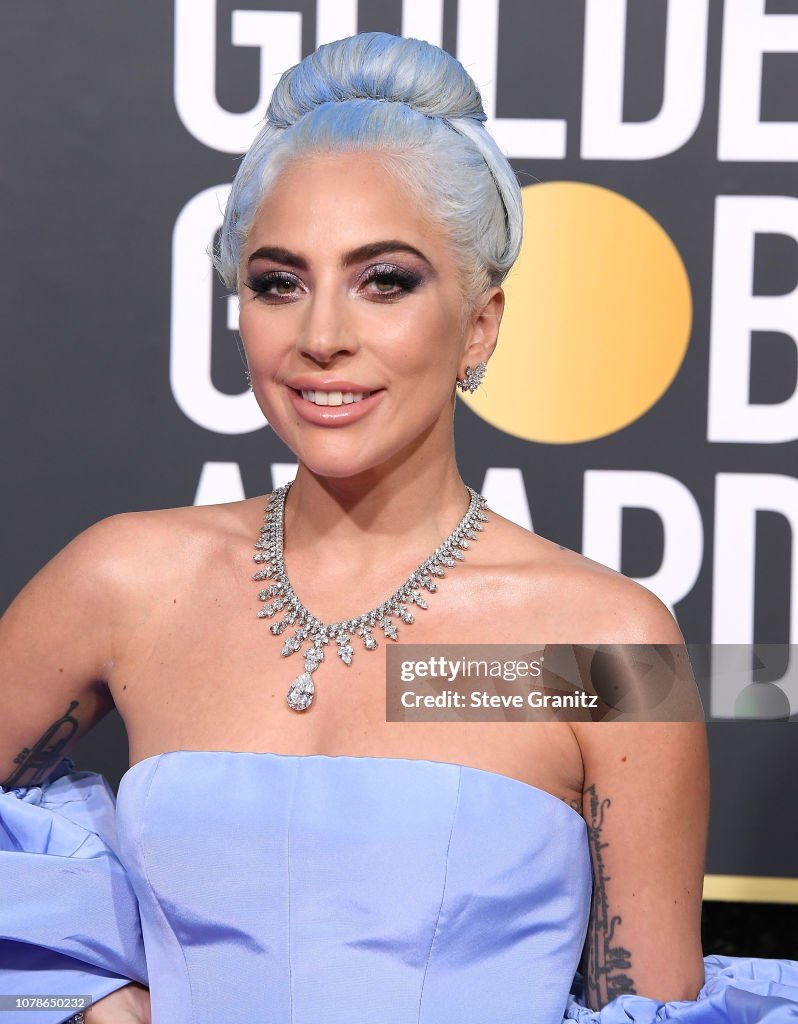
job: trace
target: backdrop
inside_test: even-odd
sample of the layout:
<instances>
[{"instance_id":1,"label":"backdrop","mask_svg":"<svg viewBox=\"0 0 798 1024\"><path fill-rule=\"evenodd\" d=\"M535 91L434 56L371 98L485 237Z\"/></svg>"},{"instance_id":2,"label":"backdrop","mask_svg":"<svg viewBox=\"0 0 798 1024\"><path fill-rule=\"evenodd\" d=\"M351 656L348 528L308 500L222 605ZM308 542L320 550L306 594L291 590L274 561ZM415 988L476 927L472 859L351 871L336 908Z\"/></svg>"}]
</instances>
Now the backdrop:
<instances>
[{"instance_id":1,"label":"backdrop","mask_svg":"<svg viewBox=\"0 0 798 1024\"><path fill-rule=\"evenodd\" d=\"M798 2L785 0L323 0L298 2L38 0L0 5L0 191L3 232L2 302L5 525L1 535L4 603L62 546L87 525L114 512L229 500L264 492L293 475L292 456L270 432L245 386L233 335L237 311L213 277L204 251L217 230L228 183L261 118L278 74L325 41L374 28L429 39L458 56L482 88L490 128L519 173L527 212L525 251L507 284L508 304L499 348L480 392L459 401L457 431L462 473L504 515L643 582L671 607L689 643L784 645L765 681L780 721L740 720L763 709L740 700L746 679L711 678L704 695L710 722L713 793L707 896L798 901L798 818L790 801L798 731L798 621L798 349L798 197ZM124 735L115 712L76 753L115 783L126 767Z\"/></svg>"}]
</instances>

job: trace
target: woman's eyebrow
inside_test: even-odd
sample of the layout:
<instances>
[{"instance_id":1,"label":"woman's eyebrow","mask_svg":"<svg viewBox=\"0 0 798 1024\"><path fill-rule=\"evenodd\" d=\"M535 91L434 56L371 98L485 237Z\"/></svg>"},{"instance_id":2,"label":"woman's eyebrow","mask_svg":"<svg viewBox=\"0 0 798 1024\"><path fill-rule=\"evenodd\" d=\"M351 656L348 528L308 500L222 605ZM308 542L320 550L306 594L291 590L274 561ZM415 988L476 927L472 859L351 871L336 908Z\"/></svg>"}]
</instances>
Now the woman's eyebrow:
<instances>
[{"instance_id":1,"label":"woman's eyebrow","mask_svg":"<svg viewBox=\"0 0 798 1024\"><path fill-rule=\"evenodd\" d=\"M376 257L388 252L406 252L419 258L431 266L430 262L420 250L408 243L398 240L385 240L365 244L346 253L341 257L340 264L342 268L346 268L364 260ZM285 248L277 246L262 246L252 253L248 259L248 263L260 258L265 258L302 270L308 270L308 262L304 257Z\"/></svg>"}]
</instances>

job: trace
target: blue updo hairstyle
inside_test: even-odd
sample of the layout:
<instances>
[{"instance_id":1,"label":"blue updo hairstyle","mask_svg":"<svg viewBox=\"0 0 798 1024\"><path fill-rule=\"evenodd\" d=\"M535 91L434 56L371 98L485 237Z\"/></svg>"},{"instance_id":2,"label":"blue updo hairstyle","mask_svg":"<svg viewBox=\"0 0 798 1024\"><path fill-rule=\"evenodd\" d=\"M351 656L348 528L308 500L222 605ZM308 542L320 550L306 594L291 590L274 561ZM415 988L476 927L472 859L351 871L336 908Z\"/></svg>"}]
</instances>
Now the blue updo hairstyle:
<instances>
[{"instance_id":1,"label":"blue updo hairstyle","mask_svg":"<svg viewBox=\"0 0 798 1024\"><path fill-rule=\"evenodd\" d=\"M486 118L477 86L459 61L444 50L419 39L405 38L382 32L366 32L325 44L282 74L274 90L262 128L243 159L232 186L214 262L226 286L235 292L243 250L256 213L282 166L293 157L316 152L377 151L386 168L410 188L424 212L439 224L456 252L465 304L470 308L481 292L503 281L520 252L523 219L521 192L513 169L485 127Z\"/></svg>"}]
</instances>

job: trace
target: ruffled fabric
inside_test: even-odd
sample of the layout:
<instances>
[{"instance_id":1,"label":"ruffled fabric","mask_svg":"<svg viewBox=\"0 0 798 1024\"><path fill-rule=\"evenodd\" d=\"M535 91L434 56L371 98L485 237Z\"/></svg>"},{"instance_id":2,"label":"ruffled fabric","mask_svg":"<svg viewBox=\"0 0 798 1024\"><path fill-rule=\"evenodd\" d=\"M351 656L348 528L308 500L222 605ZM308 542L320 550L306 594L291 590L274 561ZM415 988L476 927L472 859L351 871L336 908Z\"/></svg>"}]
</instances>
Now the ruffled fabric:
<instances>
[{"instance_id":1,"label":"ruffled fabric","mask_svg":"<svg viewBox=\"0 0 798 1024\"><path fill-rule=\"evenodd\" d=\"M695 1000L684 1000L664 1002L635 995L626 995L616 998L598 1012L585 1007L581 1000L581 993L575 988L569 998L564 1020L581 1024L651 1024L662 1021L672 1021L681 1024L795 1024L798 1020L798 961L774 959L731 957L713 955L704 958L705 982Z\"/></svg>"},{"instance_id":2,"label":"ruffled fabric","mask_svg":"<svg viewBox=\"0 0 798 1024\"><path fill-rule=\"evenodd\" d=\"M74 762L65 757L47 783L27 788L0 789L0 995L90 995L95 1001L133 981L148 985L146 961L137 899L118 853L114 795L107 780L100 774L75 770ZM1 1024L30 1024L34 1016L38 1024L60 1024L76 1011L55 1010L3 1010Z\"/></svg>"},{"instance_id":3,"label":"ruffled fabric","mask_svg":"<svg viewBox=\"0 0 798 1024\"><path fill-rule=\"evenodd\" d=\"M103 775L77 771L67 757L47 783L36 787L0 790L0 995L90 995L95 1001L133 981L149 986L142 931L140 906L118 844L116 800ZM707 956L705 960L705 982L695 1000L663 1002L635 995L620 996L598 1012L584 1006L577 985L569 996L563 1021L579 1024L654 1024L663 1020L688 1024L798 1024L798 961ZM176 945L170 961L171 945L157 950L151 967L164 981L154 992L154 1020L224 1019L225 985L235 978L237 996L254 972L241 973L241 962L250 956L263 968L266 949L273 949L277 914L254 914L252 935L264 932L269 942L251 941L242 924L237 932L229 923L249 911L251 901L239 899L220 909L219 942L231 946L231 968L225 976L223 959L210 943L190 945L188 954L200 956L206 948L212 957L195 976L202 1011L193 1014L190 986L182 985L178 966L186 964L185 950ZM288 787L264 783L252 765L274 773L280 765L318 773L310 778L308 792L317 794L307 813L315 837L321 815L345 791L359 808L364 800L363 760L182 752L171 756L176 772L190 757L241 771L240 785L220 788L246 794L242 804L249 814L264 792L285 793ZM537 792L468 771L460 786L461 827L485 817L485 803L474 803L471 815L466 797L483 791L475 786L480 779L494 803L497 791L541 801ZM156 768L171 755L160 755L127 774L125 806L128 814L137 815L135 785L147 788ZM0 1024L62 1024L73 1010L2 1011ZM375 775L374 807L383 806L386 792L407 793L407 784L388 789L375 769L410 772L410 761L369 762ZM495 984L485 1001L496 1008L493 1020L510 1018L520 1004ZM289 994L271 989L267 1004L260 989L252 998L260 1020L270 1011L277 1021L276 1002ZM190 892L190 907L206 906L204 927L208 929L210 900L223 898L212 887ZM184 816L202 829L206 819L202 793L182 790L182 801L196 801L196 812ZM561 977L544 947L531 968ZM319 924L308 901L307 934L318 938ZM326 1020L337 1007L327 1005L321 1014L308 1011L302 1020ZM444 1015L454 996L450 986L442 984L440 995ZM448 898L457 900L457 873L449 870ZM178 842L159 854L174 853L177 872L184 843ZM568 813L563 805L547 797L545 806L562 817ZM339 773L319 798L320 783L335 768ZM315 969L310 970L306 1001L314 994ZM561 995L546 1020L560 1019ZM434 790L429 801L439 819L440 802ZM301 838L299 814L293 820L295 844ZM350 790L342 786L344 768L352 773ZM173 813L173 803L164 796L164 817ZM570 869L567 888L557 898L573 891L573 873ZM457 766L437 765L435 772L459 771ZM321 865L329 863L329 849L320 849ZM268 821L272 830L279 819L273 807ZM469 862L462 877L471 880L475 869ZM219 845L229 842L229 831L218 834ZM456 865L456 845L449 852L451 869ZM453 936L451 949L458 949L461 937ZM219 991L219 1010L209 1006ZM332 812L331 821L339 824L343 816ZM391 825L394 846L394 816L385 814ZM196 934L196 921L185 925ZM346 1019L368 1019L359 1013ZM345 961L353 959L350 944Z\"/></svg>"}]
</instances>

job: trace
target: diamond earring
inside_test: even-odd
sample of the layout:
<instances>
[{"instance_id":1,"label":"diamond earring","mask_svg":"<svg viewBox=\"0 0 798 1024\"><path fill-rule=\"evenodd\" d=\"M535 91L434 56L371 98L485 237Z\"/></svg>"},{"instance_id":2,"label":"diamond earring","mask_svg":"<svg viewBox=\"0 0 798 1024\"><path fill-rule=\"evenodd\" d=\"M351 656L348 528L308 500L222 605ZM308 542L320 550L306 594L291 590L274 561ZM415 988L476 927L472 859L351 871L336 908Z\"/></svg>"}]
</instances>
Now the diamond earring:
<instances>
[{"instance_id":1,"label":"diamond earring","mask_svg":"<svg viewBox=\"0 0 798 1024\"><path fill-rule=\"evenodd\" d=\"M483 360L474 368L467 366L464 371L465 381L456 380L456 385L461 391L472 393L480 386L485 376L487 365Z\"/></svg>"},{"instance_id":2,"label":"diamond earring","mask_svg":"<svg viewBox=\"0 0 798 1024\"><path fill-rule=\"evenodd\" d=\"M248 367L245 370L245 375L249 391L253 391L251 376Z\"/></svg>"}]
</instances>

